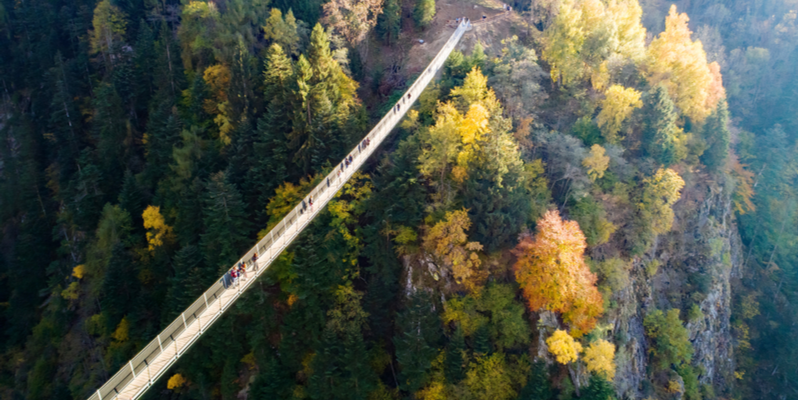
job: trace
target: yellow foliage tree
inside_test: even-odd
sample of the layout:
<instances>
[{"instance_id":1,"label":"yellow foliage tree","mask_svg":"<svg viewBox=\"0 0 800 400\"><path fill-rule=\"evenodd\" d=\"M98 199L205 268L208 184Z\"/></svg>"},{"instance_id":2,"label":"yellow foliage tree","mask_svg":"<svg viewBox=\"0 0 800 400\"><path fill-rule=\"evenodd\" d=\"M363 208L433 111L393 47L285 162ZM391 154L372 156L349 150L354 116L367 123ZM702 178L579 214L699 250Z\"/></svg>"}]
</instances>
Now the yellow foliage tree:
<instances>
[{"instance_id":1,"label":"yellow foliage tree","mask_svg":"<svg viewBox=\"0 0 800 400\"><path fill-rule=\"evenodd\" d=\"M581 335L594 328L597 318L603 313L603 299L596 286L597 277L587 268L583 257L586 246L585 238L576 221L563 221L557 211L551 209L537 223L538 229L535 237L524 236L514 251L518 258L513 267L517 281L520 285L530 310L537 311L543 308L552 311L562 313L564 321L571 325L573 335Z\"/></svg>"},{"instance_id":2,"label":"yellow foliage tree","mask_svg":"<svg viewBox=\"0 0 800 400\"><path fill-rule=\"evenodd\" d=\"M625 58L638 62L644 59L645 55L645 44L646 30L641 23L642 9L638 0L608 0L607 16L613 21L615 27L614 31L615 37L616 52Z\"/></svg>"},{"instance_id":3,"label":"yellow foliage tree","mask_svg":"<svg viewBox=\"0 0 800 400\"><path fill-rule=\"evenodd\" d=\"M129 338L129 333L130 325L127 319L127 317L123 317L112 335L112 337L115 341L119 343L126 342Z\"/></svg>"},{"instance_id":4,"label":"yellow foliage tree","mask_svg":"<svg viewBox=\"0 0 800 400\"><path fill-rule=\"evenodd\" d=\"M79 297L79 283L76 281L70 283L67 288L62 291L61 294L62 297L67 300L77 300Z\"/></svg>"},{"instance_id":5,"label":"yellow foliage tree","mask_svg":"<svg viewBox=\"0 0 800 400\"><path fill-rule=\"evenodd\" d=\"M729 158L729 163L731 172L736 182L736 188L732 198L734 208L738 214L745 214L755 210L755 206L751 199L754 195L753 184L754 173L746 169L744 165L739 162L738 158L734 153Z\"/></svg>"},{"instance_id":6,"label":"yellow foliage tree","mask_svg":"<svg viewBox=\"0 0 800 400\"><path fill-rule=\"evenodd\" d=\"M618 134L621 128L623 121L630 116L634 109L643 107L639 92L631 88L625 88L619 85L613 85L605 91L605 98L602 102L601 111L597 117L597 122L605 139L610 143L614 143L618 141Z\"/></svg>"},{"instance_id":7,"label":"yellow foliage tree","mask_svg":"<svg viewBox=\"0 0 800 400\"><path fill-rule=\"evenodd\" d=\"M605 148L597 144L596 144L591 147L589 155L582 161L582 165L587 168L587 172L591 181L594 182L595 180L603 177L611 158L605 155Z\"/></svg>"},{"instance_id":8,"label":"yellow foliage tree","mask_svg":"<svg viewBox=\"0 0 800 400\"><path fill-rule=\"evenodd\" d=\"M478 287L474 278L478 277L478 269L482 263L476 252L484 248L479 242L467 242L467 236L466 231L472 226L466 209L449 212L445 216L445 220L439 222L429 229L423 240L423 248L434 257L439 265L450 269L456 282L464 285L470 290L474 290Z\"/></svg>"},{"instance_id":9,"label":"yellow foliage tree","mask_svg":"<svg viewBox=\"0 0 800 400\"><path fill-rule=\"evenodd\" d=\"M684 13L678 14L676 5L672 5L666 20L666 29L648 46L647 75L651 86L655 86L662 82L665 83L674 102L681 109L682 113L698 123L704 121L724 94L721 88L721 77L718 65L709 65L701 41L691 41L691 32L688 27L688 16Z\"/></svg>"},{"instance_id":10,"label":"yellow foliage tree","mask_svg":"<svg viewBox=\"0 0 800 400\"><path fill-rule=\"evenodd\" d=\"M93 29L90 33L90 44L93 52L101 54L107 67L110 67L111 54L115 52L121 44L126 32L126 15L118 8L111 4L110 0L103 0L97 4L94 10L92 22Z\"/></svg>"},{"instance_id":11,"label":"yellow foliage tree","mask_svg":"<svg viewBox=\"0 0 800 400\"><path fill-rule=\"evenodd\" d=\"M168 380L167 387L170 390L175 390L179 389L185 385L186 381L186 379L180 374L175 374Z\"/></svg>"},{"instance_id":12,"label":"yellow foliage tree","mask_svg":"<svg viewBox=\"0 0 800 400\"><path fill-rule=\"evenodd\" d=\"M145 229L147 229L146 235L148 243L148 248L151 252L168 242L172 239L172 234L173 228L167 225L163 217L160 213L160 207L149 205L142 214Z\"/></svg>"},{"instance_id":13,"label":"yellow foliage tree","mask_svg":"<svg viewBox=\"0 0 800 400\"><path fill-rule=\"evenodd\" d=\"M671 229L674 217L674 213L671 206L680 199L680 191L683 187L685 183L683 180L676 172L668 168L666 169L660 168L652 178L645 179L645 183L639 208L643 218L655 234L661 234L666 233Z\"/></svg>"},{"instance_id":14,"label":"yellow foliage tree","mask_svg":"<svg viewBox=\"0 0 800 400\"><path fill-rule=\"evenodd\" d=\"M566 364L577 361L579 353L583 350L581 344L577 341L565 331L558 329L545 341L548 347L548 351L556 357L556 361L562 364Z\"/></svg>"},{"instance_id":15,"label":"yellow foliage tree","mask_svg":"<svg viewBox=\"0 0 800 400\"><path fill-rule=\"evenodd\" d=\"M589 372L594 372L605 377L610 381L612 381L615 375L616 366L614 361L615 345L603 339L598 339L591 343L589 347L584 350L584 355L583 359Z\"/></svg>"},{"instance_id":16,"label":"yellow foliage tree","mask_svg":"<svg viewBox=\"0 0 800 400\"><path fill-rule=\"evenodd\" d=\"M582 15L582 9L576 8L573 0L564 0L559 6L559 11L554 21L545 32L544 45L542 51L542 57L551 67L551 79L566 85L582 78L584 71L579 53L585 40L585 32L581 23Z\"/></svg>"},{"instance_id":17,"label":"yellow foliage tree","mask_svg":"<svg viewBox=\"0 0 800 400\"><path fill-rule=\"evenodd\" d=\"M213 98L204 100L204 110L211 115L215 115L214 122L218 125L220 133L220 139L224 145L230 144L231 139L228 134L234 129L230 119L230 112L228 100L228 91L230 87L231 77L231 71L227 66L220 64L216 64L206 68L203 74L203 79L208 86Z\"/></svg>"},{"instance_id":18,"label":"yellow foliage tree","mask_svg":"<svg viewBox=\"0 0 800 400\"><path fill-rule=\"evenodd\" d=\"M85 275L86 271L85 270L85 265L81 264L74 267L73 270L72 276L76 277L78 279L82 279Z\"/></svg>"}]
</instances>

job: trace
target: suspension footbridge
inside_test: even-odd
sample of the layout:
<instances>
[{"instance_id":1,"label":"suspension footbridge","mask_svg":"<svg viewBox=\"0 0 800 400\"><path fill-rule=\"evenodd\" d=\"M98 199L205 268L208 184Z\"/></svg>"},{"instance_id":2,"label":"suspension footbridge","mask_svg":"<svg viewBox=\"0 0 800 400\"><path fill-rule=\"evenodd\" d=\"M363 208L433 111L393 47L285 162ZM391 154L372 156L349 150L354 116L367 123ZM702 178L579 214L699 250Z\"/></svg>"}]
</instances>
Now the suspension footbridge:
<instances>
[{"instance_id":1,"label":"suspension footbridge","mask_svg":"<svg viewBox=\"0 0 800 400\"><path fill-rule=\"evenodd\" d=\"M441 50L403 96L369 133L362 139L361 143L369 142L369 146L358 146L349 152L343 163L352 156L352 162L346 169L339 165L308 194L314 199L315 207L307 208L303 202L293 209L263 238L236 262L249 262L256 255L255 263L247 267L248 279L242 280L236 285L224 284L225 277L218 280L133 358L129 361L101 387L92 394L89 400L136 400L159 379L236 301L292 242L336 194L348 180L363 164L391 132L440 69L463 35L472 25L462 20Z\"/></svg>"}]
</instances>

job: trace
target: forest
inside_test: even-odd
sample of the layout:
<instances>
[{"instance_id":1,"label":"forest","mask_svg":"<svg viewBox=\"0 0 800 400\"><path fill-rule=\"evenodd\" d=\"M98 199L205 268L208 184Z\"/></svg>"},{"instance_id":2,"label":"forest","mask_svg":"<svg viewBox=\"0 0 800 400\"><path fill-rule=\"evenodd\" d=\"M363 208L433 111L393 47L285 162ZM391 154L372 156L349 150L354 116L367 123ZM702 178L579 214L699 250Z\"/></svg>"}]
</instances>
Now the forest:
<instances>
[{"instance_id":1,"label":"forest","mask_svg":"<svg viewBox=\"0 0 800 400\"><path fill-rule=\"evenodd\" d=\"M306 399L423 400L796 399L798 395L798 147L798 45L796 0L450 0L0 0L0 400L87 399L276 225L400 99L454 28L448 22L467 15L476 23L395 130L310 225L245 294L142 398L147 399Z\"/></svg>"}]
</instances>

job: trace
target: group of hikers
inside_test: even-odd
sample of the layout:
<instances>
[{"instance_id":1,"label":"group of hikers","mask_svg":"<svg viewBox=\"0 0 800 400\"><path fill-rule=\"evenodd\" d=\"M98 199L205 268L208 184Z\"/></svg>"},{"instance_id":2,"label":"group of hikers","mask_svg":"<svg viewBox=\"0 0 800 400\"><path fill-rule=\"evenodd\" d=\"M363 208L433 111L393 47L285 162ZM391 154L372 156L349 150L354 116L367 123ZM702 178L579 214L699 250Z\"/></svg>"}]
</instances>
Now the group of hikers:
<instances>
[{"instance_id":1,"label":"group of hikers","mask_svg":"<svg viewBox=\"0 0 800 400\"><path fill-rule=\"evenodd\" d=\"M223 275L222 282L225 289L232 287L238 287L241 280L247 280L247 268L252 265L254 271L258 271L257 258L257 253L254 253L250 260L241 261L235 266L229 270ZM337 174L337 178L347 168L353 163L353 155L349 154L340 165L340 169ZM309 207L313 213L313 198L310 194L308 199L301 200L301 215ZM365 137L357 146L357 150L359 154L370 145L370 139ZM326 178L326 184L330 188L330 178Z\"/></svg>"},{"instance_id":2,"label":"group of hikers","mask_svg":"<svg viewBox=\"0 0 800 400\"><path fill-rule=\"evenodd\" d=\"M258 270L257 258L258 258L256 251L253 255L250 260L241 261L235 266L229 270L224 274L222 279L223 287L227 289L234 286L238 286L241 280L247 280L247 267L252 266L254 271Z\"/></svg>"}]
</instances>

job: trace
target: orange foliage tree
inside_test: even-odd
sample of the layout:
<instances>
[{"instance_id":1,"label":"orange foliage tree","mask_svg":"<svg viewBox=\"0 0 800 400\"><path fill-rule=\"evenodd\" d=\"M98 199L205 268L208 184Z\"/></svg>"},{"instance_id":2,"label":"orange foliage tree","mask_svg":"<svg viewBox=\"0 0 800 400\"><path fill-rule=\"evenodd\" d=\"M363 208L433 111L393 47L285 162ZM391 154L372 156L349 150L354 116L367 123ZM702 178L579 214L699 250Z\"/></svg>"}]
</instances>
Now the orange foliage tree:
<instances>
[{"instance_id":1,"label":"orange foliage tree","mask_svg":"<svg viewBox=\"0 0 800 400\"><path fill-rule=\"evenodd\" d=\"M666 28L648 47L647 74L651 86L655 86L662 82L666 84L673 100L683 113L696 122L702 122L725 95L719 66L716 62L708 64L702 43L698 40L692 41L688 25L689 17L684 13L678 14L676 6L672 5L665 22Z\"/></svg>"},{"instance_id":2,"label":"orange foliage tree","mask_svg":"<svg viewBox=\"0 0 800 400\"><path fill-rule=\"evenodd\" d=\"M543 309L561 313L564 321L571 326L573 335L579 336L594 328L597 319L603 312L603 299L596 286L597 277L591 272L584 262L583 256L586 245L586 240L576 221L563 221L558 212L551 209L538 222L538 231L534 237L524 236L515 250L518 259L514 266L515 277L523 290L524 296L531 311Z\"/></svg>"}]
</instances>

